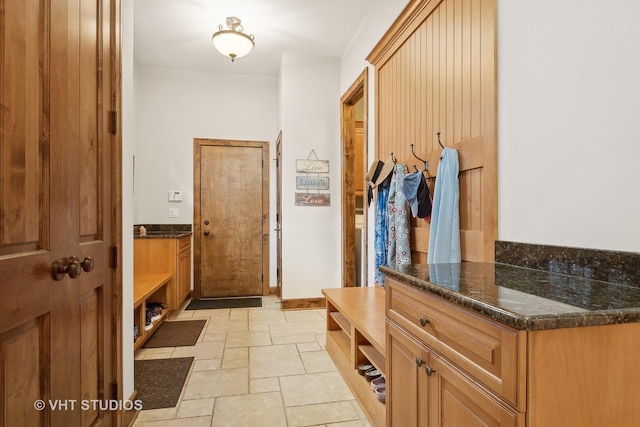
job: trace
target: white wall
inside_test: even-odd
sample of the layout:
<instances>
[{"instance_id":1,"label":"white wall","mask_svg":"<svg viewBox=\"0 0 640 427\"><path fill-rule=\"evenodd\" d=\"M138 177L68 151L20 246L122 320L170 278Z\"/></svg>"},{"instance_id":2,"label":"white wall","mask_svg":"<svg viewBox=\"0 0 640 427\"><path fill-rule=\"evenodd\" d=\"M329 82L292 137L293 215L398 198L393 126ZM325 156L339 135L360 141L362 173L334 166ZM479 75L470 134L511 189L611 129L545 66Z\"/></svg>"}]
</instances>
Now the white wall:
<instances>
[{"instance_id":1,"label":"white wall","mask_svg":"<svg viewBox=\"0 0 640 427\"><path fill-rule=\"evenodd\" d=\"M129 399L133 393L134 387L133 312L131 302L133 298L133 238L131 232L133 226L133 158L136 147L135 93L133 47L133 2L124 1L122 6L122 135L122 226L124 231L122 238L122 265L123 279L122 302L123 314L122 325L123 385L123 399Z\"/></svg>"},{"instance_id":2,"label":"white wall","mask_svg":"<svg viewBox=\"0 0 640 427\"><path fill-rule=\"evenodd\" d=\"M640 66L640 27L637 22L640 12L640 2L620 0L604 3L598 1L500 0L498 26L499 42L499 114L499 240L625 251L640 252L640 192L637 187L640 182Z\"/></svg>"},{"instance_id":3,"label":"white wall","mask_svg":"<svg viewBox=\"0 0 640 427\"><path fill-rule=\"evenodd\" d=\"M277 77L267 77L213 74L203 72L142 67L138 68L137 84L139 139L138 154L136 158L135 191L136 211L135 222L142 224L193 224L193 138L204 138L269 141L271 153L275 153L274 145L277 134ZM183 190L183 202L168 202L168 190ZM168 218L168 207L179 208L180 218ZM271 180L275 183L275 174Z\"/></svg>"},{"instance_id":4,"label":"white wall","mask_svg":"<svg viewBox=\"0 0 640 427\"><path fill-rule=\"evenodd\" d=\"M283 299L321 297L321 289L341 287L341 159L339 97L339 60L335 58L323 58L289 54L284 54L281 61L280 78L280 121L282 129L282 282ZM330 162L329 180L330 184L331 205L327 207L311 207L295 206L296 178L296 159L307 159L313 149L318 158Z\"/></svg>"}]
</instances>

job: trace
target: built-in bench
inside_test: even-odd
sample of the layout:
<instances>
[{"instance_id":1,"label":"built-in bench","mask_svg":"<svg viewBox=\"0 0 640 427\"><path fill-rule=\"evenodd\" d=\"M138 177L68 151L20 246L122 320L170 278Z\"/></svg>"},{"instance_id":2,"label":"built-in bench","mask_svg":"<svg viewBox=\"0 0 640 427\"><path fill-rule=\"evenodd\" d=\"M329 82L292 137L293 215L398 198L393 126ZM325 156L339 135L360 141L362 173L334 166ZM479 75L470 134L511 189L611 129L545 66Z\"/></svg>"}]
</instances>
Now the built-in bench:
<instances>
[{"instance_id":1,"label":"built-in bench","mask_svg":"<svg viewBox=\"0 0 640 427\"><path fill-rule=\"evenodd\" d=\"M360 364L370 363L384 375L385 368L385 291L379 287L350 287L348 288L323 289L322 292L326 299L327 322L326 343L326 350L331 357L359 403L372 426L377 427L384 427L386 418L385 404L378 401L369 384L357 369Z\"/></svg>"},{"instance_id":2,"label":"built-in bench","mask_svg":"<svg viewBox=\"0 0 640 427\"><path fill-rule=\"evenodd\" d=\"M138 329L138 336L134 344L134 349L138 349L162 323L167 315L168 310L164 309L161 313L161 318L153 323L150 330L145 331L146 315L146 307L148 302L154 302L161 303L166 305L168 301L168 288L173 280L173 275L169 273L151 273L147 274L134 274L134 323Z\"/></svg>"}]
</instances>

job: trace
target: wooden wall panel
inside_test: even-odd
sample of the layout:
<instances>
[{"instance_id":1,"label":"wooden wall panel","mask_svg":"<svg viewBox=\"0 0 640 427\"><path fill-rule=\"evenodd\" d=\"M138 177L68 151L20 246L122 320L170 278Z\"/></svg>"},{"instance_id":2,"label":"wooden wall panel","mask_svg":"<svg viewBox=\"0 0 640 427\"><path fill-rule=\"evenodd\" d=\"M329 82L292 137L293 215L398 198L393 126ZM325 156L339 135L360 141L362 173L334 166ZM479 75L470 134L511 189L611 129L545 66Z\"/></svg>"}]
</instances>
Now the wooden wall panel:
<instances>
[{"instance_id":1,"label":"wooden wall panel","mask_svg":"<svg viewBox=\"0 0 640 427\"><path fill-rule=\"evenodd\" d=\"M391 153L412 172L423 165L411 154L411 143L419 157L429 160L428 181L432 194L441 151L437 135L439 131L442 144L458 151L460 166L460 198L461 238L463 261L492 261L494 257L494 242L497 236L496 55L496 0L424 0L410 2L398 19L367 58L376 67L376 133L376 157L387 161ZM419 255L428 249L428 232L413 230L412 250L419 252L413 259L427 259ZM415 218L411 223L414 229L429 228L429 223Z\"/></svg>"}]
</instances>

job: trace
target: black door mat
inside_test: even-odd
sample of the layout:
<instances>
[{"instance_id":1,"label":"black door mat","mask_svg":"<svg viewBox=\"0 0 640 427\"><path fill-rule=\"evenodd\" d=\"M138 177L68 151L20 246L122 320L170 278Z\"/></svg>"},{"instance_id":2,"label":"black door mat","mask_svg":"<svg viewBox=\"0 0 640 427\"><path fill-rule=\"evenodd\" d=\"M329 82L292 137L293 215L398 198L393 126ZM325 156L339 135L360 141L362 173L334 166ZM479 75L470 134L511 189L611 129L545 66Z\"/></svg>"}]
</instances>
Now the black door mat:
<instances>
[{"instance_id":1,"label":"black door mat","mask_svg":"<svg viewBox=\"0 0 640 427\"><path fill-rule=\"evenodd\" d=\"M175 347L182 346L191 346L195 345L200 334L207 320L203 319L201 320L177 321L163 322L143 346L143 348Z\"/></svg>"},{"instance_id":2,"label":"black door mat","mask_svg":"<svg viewBox=\"0 0 640 427\"><path fill-rule=\"evenodd\" d=\"M228 298L208 299L192 300L185 309L187 310L213 309L230 308L262 307L262 297L253 297L251 298Z\"/></svg>"},{"instance_id":3,"label":"black door mat","mask_svg":"<svg viewBox=\"0 0 640 427\"><path fill-rule=\"evenodd\" d=\"M193 361L195 357L187 357L185 358L135 360L134 365L134 386L137 392L136 398L142 402L142 409L144 410L175 407L179 398Z\"/></svg>"}]
</instances>

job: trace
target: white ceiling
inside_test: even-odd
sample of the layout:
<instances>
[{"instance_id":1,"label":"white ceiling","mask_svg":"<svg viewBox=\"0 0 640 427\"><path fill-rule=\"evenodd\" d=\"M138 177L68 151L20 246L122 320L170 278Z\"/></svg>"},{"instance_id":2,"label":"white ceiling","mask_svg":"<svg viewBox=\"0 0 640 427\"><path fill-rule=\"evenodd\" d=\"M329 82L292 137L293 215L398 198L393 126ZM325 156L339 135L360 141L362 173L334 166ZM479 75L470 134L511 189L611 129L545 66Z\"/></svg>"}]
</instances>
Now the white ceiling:
<instances>
[{"instance_id":1,"label":"white ceiling","mask_svg":"<svg viewBox=\"0 0 640 427\"><path fill-rule=\"evenodd\" d=\"M163 67L207 71L219 73L235 73L277 76L282 52L302 53L320 56L340 57L374 0L134 0L134 52L138 64ZM255 47L252 52L234 62L216 51L211 42L211 37L221 23L226 29L225 21L227 16L235 16L241 19L245 32L255 36Z\"/></svg>"}]
</instances>

